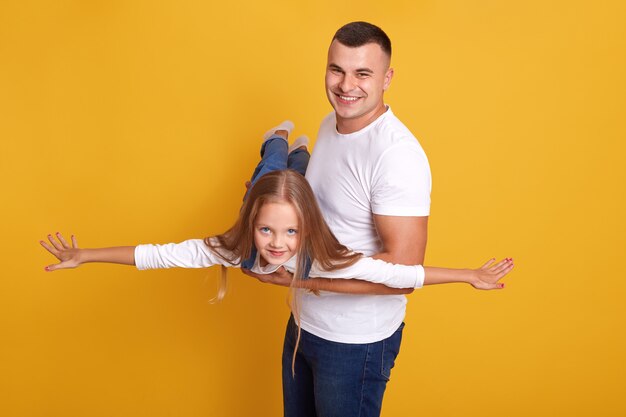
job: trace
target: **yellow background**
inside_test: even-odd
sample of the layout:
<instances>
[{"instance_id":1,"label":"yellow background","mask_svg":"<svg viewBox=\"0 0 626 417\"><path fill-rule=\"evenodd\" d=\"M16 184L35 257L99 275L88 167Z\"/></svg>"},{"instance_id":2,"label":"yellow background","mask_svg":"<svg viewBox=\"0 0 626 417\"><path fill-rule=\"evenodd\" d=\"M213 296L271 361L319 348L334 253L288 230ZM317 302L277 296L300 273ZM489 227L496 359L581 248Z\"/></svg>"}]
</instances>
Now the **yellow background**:
<instances>
[{"instance_id":1,"label":"yellow background","mask_svg":"<svg viewBox=\"0 0 626 417\"><path fill-rule=\"evenodd\" d=\"M478 292L467 286L430 287L411 294L402 349L386 395L382 416L625 416L625 254L626 3L619 1L330 1L216 2L194 1L12 1L0 2L0 176L2 183L0 314L0 414L4 416L277 416L281 414L280 357L283 330L288 314L285 289L263 285L234 271L229 295L221 306L206 303L215 294L217 270L138 271L123 266L87 265L78 270L45 273L42 268L53 260L36 242L50 232L75 233L83 247L175 241L221 232L235 219L246 180L258 158L259 135L286 117L296 121L296 134L315 136L320 119L330 110L323 88L326 48L336 28L352 20L368 20L383 27L393 40L395 77L385 100L419 139L430 158L434 184L427 264L454 267L473 266L492 256L514 256L517 266L502 292Z\"/></svg>"}]
</instances>

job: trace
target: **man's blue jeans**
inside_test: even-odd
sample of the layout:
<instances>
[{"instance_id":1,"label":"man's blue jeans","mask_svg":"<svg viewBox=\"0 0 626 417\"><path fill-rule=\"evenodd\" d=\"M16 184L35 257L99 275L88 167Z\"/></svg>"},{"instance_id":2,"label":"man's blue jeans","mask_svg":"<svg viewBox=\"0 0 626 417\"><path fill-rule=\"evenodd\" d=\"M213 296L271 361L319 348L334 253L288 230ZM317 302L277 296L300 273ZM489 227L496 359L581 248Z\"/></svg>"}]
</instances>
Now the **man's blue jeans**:
<instances>
[{"instance_id":1,"label":"man's blue jeans","mask_svg":"<svg viewBox=\"0 0 626 417\"><path fill-rule=\"evenodd\" d=\"M378 342L366 344L350 344L334 342L323 339L302 330L300 342L295 363L295 377L292 373L292 361L297 333L297 326L292 316L287 326L282 358L284 417L378 417L381 411L383 395L400 348L404 323L388 338Z\"/></svg>"}]
</instances>

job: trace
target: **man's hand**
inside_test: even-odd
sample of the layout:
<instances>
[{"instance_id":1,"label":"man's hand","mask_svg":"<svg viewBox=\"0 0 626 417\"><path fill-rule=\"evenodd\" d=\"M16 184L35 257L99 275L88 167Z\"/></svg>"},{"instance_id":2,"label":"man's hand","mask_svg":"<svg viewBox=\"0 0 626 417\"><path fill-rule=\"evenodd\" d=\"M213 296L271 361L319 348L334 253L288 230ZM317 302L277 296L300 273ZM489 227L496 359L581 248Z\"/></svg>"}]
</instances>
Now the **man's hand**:
<instances>
[{"instance_id":1,"label":"man's hand","mask_svg":"<svg viewBox=\"0 0 626 417\"><path fill-rule=\"evenodd\" d=\"M242 272L245 274L255 278L264 283L268 283L283 286L289 287L291 284L294 275L285 270L282 266L274 272L270 274L258 274L246 269L242 268Z\"/></svg>"}]
</instances>

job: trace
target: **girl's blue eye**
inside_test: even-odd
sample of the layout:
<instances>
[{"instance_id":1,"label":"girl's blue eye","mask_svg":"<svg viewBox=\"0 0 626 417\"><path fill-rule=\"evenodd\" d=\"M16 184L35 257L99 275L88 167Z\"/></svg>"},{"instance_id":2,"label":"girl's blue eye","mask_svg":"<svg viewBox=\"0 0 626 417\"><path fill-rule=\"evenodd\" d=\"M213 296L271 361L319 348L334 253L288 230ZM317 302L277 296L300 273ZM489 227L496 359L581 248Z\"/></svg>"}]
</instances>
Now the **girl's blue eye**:
<instances>
[{"instance_id":1,"label":"girl's blue eye","mask_svg":"<svg viewBox=\"0 0 626 417\"><path fill-rule=\"evenodd\" d=\"M268 227L261 227L260 230L262 233L269 233L269 231L270 231Z\"/></svg>"},{"instance_id":2,"label":"girl's blue eye","mask_svg":"<svg viewBox=\"0 0 626 417\"><path fill-rule=\"evenodd\" d=\"M288 229L288 233L289 235L293 235L297 233L297 230L295 229Z\"/></svg>"}]
</instances>

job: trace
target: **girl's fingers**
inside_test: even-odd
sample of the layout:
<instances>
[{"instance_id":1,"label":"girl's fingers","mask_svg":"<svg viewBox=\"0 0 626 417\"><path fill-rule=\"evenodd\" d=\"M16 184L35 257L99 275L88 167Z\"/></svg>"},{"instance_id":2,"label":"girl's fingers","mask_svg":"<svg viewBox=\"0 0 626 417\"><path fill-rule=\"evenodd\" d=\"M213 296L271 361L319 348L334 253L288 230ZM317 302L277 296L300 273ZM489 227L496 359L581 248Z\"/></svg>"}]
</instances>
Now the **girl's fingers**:
<instances>
[{"instance_id":1,"label":"girl's fingers","mask_svg":"<svg viewBox=\"0 0 626 417\"><path fill-rule=\"evenodd\" d=\"M508 258L507 258L494 265L491 269L492 272L497 274L509 267L511 265L513 265L512 260Z\"/></svg>"},{"instance_id":2,"label":"girl's fingers","mask_svg":"<svg viewBox=\"0 0 626 417\"><path fill-rule=\"evenodd\" d=\"M495 258L492 258L490 259L483 265L478 269L483 269L488 267L491 263L495 261Z\"/></svg>"},{"instance_id":3,"label":"girl's fingers","mask_svg":"<svg viewBox=\"0 0 626 417\"><path fill-rule=\"evenodd\" d=\"M64 237L63 237L61 233L57 232L56 235L57 238L61 243L64 248L69 248L69 246L67 242Z\"/></svg>"},{"instance_id":4,"label":"girl's fingers","mask_svg":"<svg viewBox=\"0 0 626 417\"><path fill-rule=\"evenodd\" d=\"M78 248L77 240L75 236L73 235L71 236L72 246L74 248Z\"/></svg>"},{"instance_id":5,"label":"girl's fingers","mask_svg":"<svg viewBox=\"0 0 626 417\"><path fill-rule=\"evenodd\" d=\"M494 283L496 283L505 276L513 269L513 265L511 264L509 264L502 270L493 276L495 277Z\"/></svg>"},{"instance_id":6,"label":"girl's fingers","mask_svg":"<svg viewBox=\"0 0 626 417\"><path fill-rule=\"evenodd\" d=\"M57 270L66 269L76 268L77 264L76 266L73 262L64 261L57 264L52 264L45 267L44 269L49 272Z\"/></svg>"},{"instance_id":7,"label":"girl's fingers","mask_svg":"<svg viewBox=\"0 0 626 417\"><path fill-rule=\"evenodd\" d=\"M62 263L58 264L54 264L46 266L44 269L49 272L54 271L58 269L63 269Z\"/></svg>"},{"instance_id":8,"label":"girl's fingers","mask_svg":"<svg viewBox=\"0 0 626 417\"><path fill-rule=\"evenodd\" d=\"M59 251L63 249L63 246L59 244L55 238L50 234L47 237L49 241L54 247L55 249L59 250Z\"/></svg>"},{"instance_id":9,"label":"girl's fingers","mask_svg":"<svg viewBox=\"0 0 626 417\"><path fill-rule=\"evenodd\" d=\"M506 275L513 269L514 266L511 262L510 264L506 266L506 268L499 273L499 278L497 279L500 279Z\"/></svg>"},{"instance_id":10,"label":"girl's fingers","mask_svg":"<svg viewBox=\"0 0 626 417\"><path fill-rule=\"evenodd\" d=\"M44 241L40 241L39 243L48 251L52 254L56 256L57 256L58 251L50 245Z\"/></svg>"},{"instance_id":11,"label":"girl's fingers","mask_svg":"<svg viewBox=\"0 0 626 417\"><path fill-rule=\"evenodd\" d=\"M503 289L504 287L504 283L487 283L483 282L480 288L481 289L488 290L492 290Z\"/></svg>"}]
</instances>

